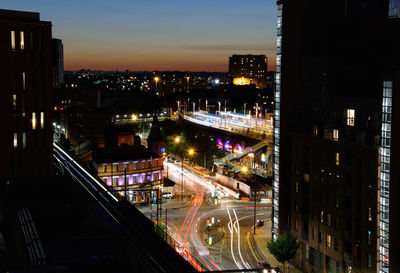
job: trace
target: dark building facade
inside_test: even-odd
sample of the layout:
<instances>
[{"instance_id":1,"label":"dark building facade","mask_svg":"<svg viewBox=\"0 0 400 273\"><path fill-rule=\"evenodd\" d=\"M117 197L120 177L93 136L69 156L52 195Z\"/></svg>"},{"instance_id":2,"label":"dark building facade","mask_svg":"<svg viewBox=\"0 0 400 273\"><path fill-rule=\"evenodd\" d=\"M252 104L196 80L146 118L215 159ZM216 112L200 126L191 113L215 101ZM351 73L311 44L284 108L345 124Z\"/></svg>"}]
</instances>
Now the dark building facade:
<instances>
[{"instance_id":1,"label":"dark building facade","mask_svg":"<svg viewBox=\"0 0 400 273\"><path fill-rule=\"evenodd\" d=\"M64 64L63 47L62 40L53 38L52 41L52 62L53 82L53 88L60 88L61 86L64 82Z\"/></svg>"},{"instance_id":2,"label":"dark building facade","mask_svg":"<svg viewBox=\"0 0 400 273\"><path fill-rule=\"evenodd\" d=\"M277 63L274 120L274 195L273 230L274 236L289 230L295 234L301 243L295 263L306 272L400 272L400 218L396 216L396 208L400 207L399 175L400 153L400 50L400 40L396 34L400 29L400 1L374 0L367 1L353 0L333 1L304 0L300 1L278 1L278 12Z\"/></svg>"},{"instance_id":3,"label":"dark building facade","mask_svg":"<svg viewBox=\"0 0 400 273\"><path fill-rule=\"evenodd\" d=\"M236 54L229 57L229 74L231 79L231 83L242 85L245 84L255 84L257 88L267 88L267 65L268 67L267 57L264 55L236 55ZM243 83L235 83L238 81L245 82Z\"/></svg>"},{"instance_id":4,"label":"dark building facade","mask_svg":"<svg viewBox=\"0 0 400 273\"><path fill-rule=\"evenodd\" d=\"M36 177L51 174L52 170L52 126L51 122L52 88L51 54L52 50L51 31L51 22L40 21L39 13L4 10L0 10L0 57L1 61L0 70L2 81L0 100L0 111L3 122L2 131L0 135L0 152L3 156L2 165L0 169L0 177Z\"/></svg>"}]
</instances>

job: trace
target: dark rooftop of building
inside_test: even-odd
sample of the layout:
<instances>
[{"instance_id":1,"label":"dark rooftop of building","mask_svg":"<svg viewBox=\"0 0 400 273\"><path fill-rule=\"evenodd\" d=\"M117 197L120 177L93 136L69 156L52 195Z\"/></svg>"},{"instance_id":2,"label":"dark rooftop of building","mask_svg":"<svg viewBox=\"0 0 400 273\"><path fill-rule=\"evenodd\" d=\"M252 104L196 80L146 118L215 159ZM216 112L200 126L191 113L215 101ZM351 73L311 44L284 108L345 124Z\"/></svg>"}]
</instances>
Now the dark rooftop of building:
<instances>
[{"instance_id":1,"label":"dark rooftop of building","mask_svg":"<svg viewBox=\"0 0 400 273\"><path fill-rule=\"evenodd\" d=\"M94 150L93 154L93 158L97 163L102 162L104 163L109 162L121 162L131 160L148 159L152 157L155 158L159 157L146 147L141 145L135 146L121 145L123 146L115 147L99 148Z\"/></svg>"},{"instance_id":2,"label":"dark rooftop of building","mask_svg":"<svg viewBox=\"0 0 400 273\"><path fill-rule=\"evenodd\" d=\"M10 20L20 19L27 20L40 21L40 13L36 12L32 12L22 11L12 10L0 9L0 19L12 19Z\"/></svg>"}]
</instances>

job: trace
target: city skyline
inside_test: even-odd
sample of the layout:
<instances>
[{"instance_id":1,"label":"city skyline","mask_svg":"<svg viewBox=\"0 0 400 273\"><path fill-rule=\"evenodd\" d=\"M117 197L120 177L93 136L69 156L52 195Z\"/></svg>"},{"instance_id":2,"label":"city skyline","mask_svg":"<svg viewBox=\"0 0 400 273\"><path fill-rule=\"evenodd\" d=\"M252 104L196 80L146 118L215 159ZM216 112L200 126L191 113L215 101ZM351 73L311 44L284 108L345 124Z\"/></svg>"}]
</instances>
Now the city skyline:
<instances>
[{"instance_id":1,"label":"city skyline","mask_svg":"<svg viewBox=\"0 0 400 273\"><path fill-rule=\"evenodd\" d=\"M275 70L276 16L275 1L265 1L253 0L244 4L239 1L204 1L200 2L176 0L172 2L156 1L151 3L135 1L131 2L121 0L113 3L88 1L82 2L74 1L58 3L19 1L8 1L3 2L2 8L37 12L41 13L41 20L53 22L53 36L62 40L64 45L65 69L70 70L86 69L143 71L164 70L215 71L228 72L228 57L234 54L265 54L269 60L268 70Z\"/></svg>"}]
</instances>

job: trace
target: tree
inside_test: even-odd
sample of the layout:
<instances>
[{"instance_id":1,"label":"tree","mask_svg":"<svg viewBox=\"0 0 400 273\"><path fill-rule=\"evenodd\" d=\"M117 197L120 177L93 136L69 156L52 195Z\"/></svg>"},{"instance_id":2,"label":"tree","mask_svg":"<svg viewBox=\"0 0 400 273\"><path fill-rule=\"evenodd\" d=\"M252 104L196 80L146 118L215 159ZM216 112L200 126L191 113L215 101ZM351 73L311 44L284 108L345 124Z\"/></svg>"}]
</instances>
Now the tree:
<instances>
[{"instance_id":1,"label":"tree","mask_svg":"<svg viewBox=\"0 0 400 273\"><path fill-rule=\"evenodd\" d=\"M277 239L268 242L267 247L270 252L276 259L278 261L283 264L284 272L285 270L285 262L287 262L296 257L297 251L299 247L299 243L295 237L289 232L282 235L279 235Z\"/></svg>"}]
</instances>

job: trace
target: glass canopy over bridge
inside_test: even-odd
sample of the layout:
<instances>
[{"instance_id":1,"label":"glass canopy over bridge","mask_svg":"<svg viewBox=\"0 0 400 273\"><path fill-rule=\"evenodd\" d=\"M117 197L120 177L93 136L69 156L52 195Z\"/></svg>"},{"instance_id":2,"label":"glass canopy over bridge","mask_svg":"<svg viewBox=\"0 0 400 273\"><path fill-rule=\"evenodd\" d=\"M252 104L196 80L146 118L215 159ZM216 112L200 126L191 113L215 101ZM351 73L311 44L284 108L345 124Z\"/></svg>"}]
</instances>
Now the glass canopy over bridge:
<instances>
[{"instance_id":1,"label":"glass canopy over bridge","mask_svg":"<svg viewBox=\"0 0 400 273\"><path fill-rule=\"evenodd\" d=\"M198 112L185 113L184 117L188 121L202 125L220 129L235 133L237 134L244 135L257 139L262 139L266 136L272 136L273 127L273 123L272 118L270 119L257 118L254 116L247 115L223 111L213 114L202 111Z\"/></svg>"}]
</instances>

